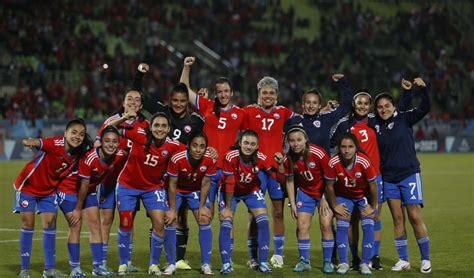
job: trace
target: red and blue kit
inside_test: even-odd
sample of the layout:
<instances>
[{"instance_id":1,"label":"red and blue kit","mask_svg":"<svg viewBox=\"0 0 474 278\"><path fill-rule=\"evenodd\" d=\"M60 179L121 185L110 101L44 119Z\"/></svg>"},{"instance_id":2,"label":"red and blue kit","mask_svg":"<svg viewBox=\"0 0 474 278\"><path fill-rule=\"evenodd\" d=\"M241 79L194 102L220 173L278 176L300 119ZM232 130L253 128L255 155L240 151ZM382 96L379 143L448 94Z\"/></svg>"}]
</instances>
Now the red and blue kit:
<instances>
[{"instance_id":1,"label":"red and blue kit","mask_svg":"<svg viewBox=\"0 0 474 278\"><path fill-rule=\"evenodd\" d=\"M368 118L366 118L361 121L356 122L350 129L351 133L355 135L359 142L360 147L367 153L374 168L376 172L376 175L380 175L380 157L379 150L377 142L377 136L373 128L368 127Z\"/></svg>"},{"instance_id":2,"label":"red and blue kit","mask_svg":"<svg viewBox=\"0 0 474 278\"><path fill-rule=\"evenodd\" d=\"M234 105L227 110L221 109L219 118L216 116L213 110L216 101L197 96L196 101L196 109L204 116L205 122L203 131L208 135L208 145L216 149L218 153L218 158L217 167L222 168L225 155L236 141L239 130L242 130L245 114L244 110Z\"/></svg>"},{"instance_id":3,"label":"red and blue kit","mask_svg":"<svg viewBox=\"0 0 474 278\"><path fill-rule=\"evenodd\" d=\"M149 121L145 119L137 118L135 119L126 121L118 125L118 130L125 129L136 129L140 128L144 130L145 129L149 127ZM103 129L104 129L113 122L118 119L122 117L122 115L118 113L106 119L98 131L97 135L96 136L96 140L100 140L100 135ZM131 143L129 143L129 140L125 138L121 137L120 140L119 149L127 149Z\"/></svg>"},{"instance_id":4,"label":"red and blue kit","mask_svg":"<svg viewBox=\"0 0 474 278\"><path fill-rule=\"evenodd\" d=\"M59 182L61 178L67 176L72 169L72 165L76 162L76 158L65 151L65 138L62 136L40 139L39 151L34 157L23 169L17 178L14 184L15 189L31 196L39 197L43 197L55 194Z\"/></svg>"},{"instance_id":5,"label":"red and blue kit","mask_svg":"<svg viewBox=\"0 0 474 278\"><path fill-rule=\"evenodd\" d=\"M302 158L294 162L293 168L291 168L290 159L287 155L284 160L285 175L294 177L295 185L302 191L313 198L321 198L324 191L324 176L328 169L329 156L324 149L318 146L310 144L310 151L309 156L306 162Z\"/></svg>"},{"instance_id":6,"label":"red and blue kit","mask_svg":"<svg viewBox=\"0 0 474 278\"><path fill-rule=\"evenodd\" d=\"M326 179L334 182L335 195L341 197L352 199L360 199L369 196L369 182L376 180L376 172L368 157L359 152L356 155L354 164L350 169L346 168L340 160L338 155L329 160L329 168L325 176Z\"/></svg>"},{"instance_id":7,"label":"red and blue kit","mask_svg":"<svg viewBox=\"0 0 474 278\"><path fill-rule=\"evenodd\" d=\"M243 108L246 113L246 118L244 126L244 129L249 129L257 132L259 139L259 150L268 157L272 158L276 152L283 153L283 147L284 123L294 115L292 111L285 107L281 106L275 106L271 112L267 112L258 106L248 106ZM277 163L273 160L270 162L272 166L278 167Z\"/></svg>"},{"instance_id":8,"label":"red and blue kit","mask_svg":"<svg viewBox=\"0 0 474 278\"><path fill-rule=\"evenodd\" d=\"M210 177L216 175L216 161L207 154L203 157L201 162L195 168L190 164L188 156L188 151L184 150L177 153L172 157L168 165L167 174L170 176L177 177L177 192L187 194L187 193L196 192L201 190L202 181L205 176Z\"/></svg>"},{"instance_id":9,"label":"red and blue kit","mask_svg":"<svg viewBox=\"0 0 474 278\"><path fill-rule=\"evenodd\" d=\"M241 159L238 150L234 150L227 153L225 157L224 164L223 173L227 176L234 175L235 179L235 188L223 188L223 192L234 192L234 196L240 196L247 195L251 193L260 189L260 180L258 176L259 171L265 171L269 173L272 167L267 156L262 153L258 151L257 156L257 161L253 165L250 163L244 163Z\"/></svg>"}]
</instances>

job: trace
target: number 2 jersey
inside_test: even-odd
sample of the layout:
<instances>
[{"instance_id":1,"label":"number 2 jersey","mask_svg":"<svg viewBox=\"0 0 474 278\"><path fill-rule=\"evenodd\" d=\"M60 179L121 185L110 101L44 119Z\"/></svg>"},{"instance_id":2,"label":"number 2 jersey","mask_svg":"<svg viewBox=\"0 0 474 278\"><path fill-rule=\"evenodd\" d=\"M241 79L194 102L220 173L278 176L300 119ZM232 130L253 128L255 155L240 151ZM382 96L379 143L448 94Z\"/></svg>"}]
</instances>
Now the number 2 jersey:
<instances>
[{"instance_id":1,"label":"number 2 jersey","mask_svg":"<svg viewBox=\"0 0 474 278\"><path fill-rule=\"evenodd\" d=\"M61 179L67 176L71 170L72 166L76 163L76 158L65 151L66 139L62 136L57 136L49 138L39 139L40 143L39 150L31 161L27 163L18 176L14 184L15 189L35 197L43 197L55 194L58 185Z\"/></svg>"},{"instance_id":2,"label":"number 2 jersey","mask_svg":"<svg viewBox=\"0 0 474 278\"><path fill-rule=\"evenodd\" d=\"M369 196L369 183L375 180L376 176L375 170L367 156L359 152L355 156L355 160L353 166L349 169L344 166L338 155L335 156L329 160L329 168L325 175L325 179L334 182L335 195L351 199L357 199Z\"/></svg>"}]
</instances>

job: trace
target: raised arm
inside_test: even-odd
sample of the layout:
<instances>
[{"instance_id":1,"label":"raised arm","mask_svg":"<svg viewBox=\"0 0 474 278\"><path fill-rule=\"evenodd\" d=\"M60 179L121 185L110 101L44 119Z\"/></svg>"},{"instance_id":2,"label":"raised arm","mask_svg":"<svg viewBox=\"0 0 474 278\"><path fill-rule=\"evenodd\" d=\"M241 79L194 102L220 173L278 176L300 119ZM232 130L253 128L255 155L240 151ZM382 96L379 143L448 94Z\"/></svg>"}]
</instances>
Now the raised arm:
<instances>
[{"instance_id":1,"label":"raised arm","mask_svg":"<svg viewBox=\"0 0 474 278\"><path fill-rule=\"evenodd\" d=\"M400 111L405 111L409 109L412 99L413 94L412 96L411 90L412 86L412 82L408 81L409 80L402 79L401 81L401 85L403 89L403 92L401 97L398 103L397 104L397 109Z\"/></svg>"},{"instance_id":2,"label":"raised arm","mask_svg":"<svg viewBox=\"0 0 474 278\"><path fill-rule=\"evenodd\" d=\"M183 68L180 79L180 82L185 84L187 86L189 94L189 99L190 103L194 106L196 106L196 98L197 94L191 89L189 75L190 77L190 70L195 61L195 57L185 57L183 65Z\"/></svg>"},{"instance_id":3,"label":"raised arm","mask_svg":"<svg viewBox=\"0 0 474 278\"><path fill-rule=\"evenodd\" d=\"M413 83L420 88L421 92L421 100L419 106L414 108L414 109L407 111L404 113L406 118L407 123L412 126L413 125L419 121L429 112L430 108L430 100L429 93L427 87L425 83L422 79L418 77L419 78L415 78Z\"/></svg>"},{"instance_id":4,"label":"raised arm","mask_svg":"<svg viewBox=\"0 0 474 278\"><path fill-rule=\"evenodd\" d=\"M329 113L331 120L331 125L335 124L337 121L351 111L352 105L352 101L354 94L354 92L351 87L347 78L342 74L334 74L332 77L333 81L338 85L340 91L340 95L341 101L339 106L333 111Z\"/></svg>"}]
</instances>

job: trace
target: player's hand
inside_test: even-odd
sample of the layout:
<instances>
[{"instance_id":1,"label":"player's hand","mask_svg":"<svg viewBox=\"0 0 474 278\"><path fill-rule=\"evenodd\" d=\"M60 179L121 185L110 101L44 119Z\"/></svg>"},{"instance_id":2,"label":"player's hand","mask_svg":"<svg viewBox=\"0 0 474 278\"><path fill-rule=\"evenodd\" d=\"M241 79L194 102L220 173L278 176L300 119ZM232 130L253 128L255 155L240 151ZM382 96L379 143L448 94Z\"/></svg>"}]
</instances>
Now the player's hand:
<instances>
[{"instance_id":1,"label":"player's hand","mask_svg":"<svg viewBox=\"0 0 474 278\"><path fill-rule=\"evenodd\" d=\"M97 148L101 146L102 145L100 140L96 140L94 143L94 148Z\"/></svg>"},{"instance_id":2,"label":"player's hand","mask_svg":"<svg viewBox=\"0 0 474 278\"><path fill-rule=\"evenodd\" d=\"M174 223L176 221L177 217L176 210L174 209L170 209L169 211L165 212L165 223L166 225L170 225Z\"/></svg>"},{"instance_id":3,"label":"player's hand","mask_svg":"<svg viewBox=\"0 0 474 278\"><path fill-rule=\"evenodd\" d=\"M343 74L339 74L339 73L337 74L333 74L332 77L333 81L337 82L342 78L345 76Z\"/></svg>"},{"instance_id":4,"label":"player's hand","mask_svg":"<svg viewBox=\"0 0 474 278\"><path fill-rule=\"evenodd\" d=\"M184 62L184 66L189 67L194 64L195 60L195 57L189 56L190 57L185 57Z\"/></svg>"},{"instance_id":5,"label":"player's hand","mask_svg":"<svg viewBox=\"0 0 474 278\"><path fill-rule=\"evenodd\" d=\"M34 145L35 139L33 138L26 138L22 140L23 145L26 147L31 148L29 149L34 149L35 147L35 143Z\"/></svg>"},{"instance_id":6,"label":"player's hand","mask_svg":"<svg viewBox=\"0 0 474 278\"><path fill-rule=\"evenodd\" d=\"M198 221L202 221L206 219L206 218L211 219L212 219L212 217L210 209L204 206L205 207L199 207L198 214Z\"/></svg>"},{"instance_id":7,"label":"player's hand","mask_svg":"<svg viewBox=\"0 0 474 278\"><path fill-rule=\"evenodd\" d=\"M72 227L76 225L81 219L82 215L82 211L80 210L74 209L71 213L68 219L69 225L70 226Z\"/></svg>"},{"instance_id":8,"label":"player's hand","mask_svg":"<svg viewBox=\"0 0 474 278\"><path fill-rule=\"evenodd\" d=\"M137 117L137 113L132 111L128 112L123 115L124 118L128 120L133 119Z\"/></svg>"},{"instance_id":9,"label":"player's hand","mask_svg":"<svg viewBox=\"0 0 474 278\"><path fill-rule=\"evenodd\" d=\"M325 217L329 215L331 211L331 209L326 199L322 197L320 201L319 212L322 217Z\"/></svg>"},{"instance_id":10,"label":"player's hand","mask_svg":"<svg viewBox=\"0 0 474 278\"><path fill-rule=\"evenodd\" d=\"M276 152L275 154L274 152L274 159L276 163L277 161L278 165L281 165L283 163L284 159L283 153L282 155L280 152Z\"/></svg>"},{"instance_id":11,"label":"player's hand","mask_svg":"<svg viewBox=\"0 0 474 278\"><path fill-rule=\"evenodd\" d=\"M218 158L218 153L216 149L213 147L209 147L208 145L206 152L207 150L207 154L213 158L215 160L219 159Z\"/></svg>"},{"instance_id":12,"label":"player's hand","mask_svg":"<svg viewBox=\"0 0 474 278\"><path fill-rule=\"evenodd\" d=\"M137 69L142 73L147 73L149 70L149 65L145 63L140 63Z\"/></svg>"},{"instance_id":13,"label":"player's hand","mask_svg":"<svg viewBox=\"0 0 474 278\"><path fill-rule=\"evenodd\" d=\"M233 215L232 210L226 207L226 208L223 209L220 213L219 218L221 221L226 220L231 220L233 219Z\"/></svg>"},{"instance_id":14,"label":"player's hand","mask_svg":"<svg viewBox=\"0 0 474 278\"><path fill-rule=\"evenodd\" d=\"M410 90L412 87L412 83L410 81L403 79L401 81L401 85L404 90Z\"/></svg>"},{"instance_id":15,"label":"player's hand","mask_svg":"<svg viewBox=\"0 0 474 278\"><path fill-rule=\"evenodd\" d=\"M348 209L345 204L337 204L334 208L335 213L339 215L344 217L345 218L349 218L350 216L349 210Z\"/></svg>"},{"instance_id":16,"label":"player's hand","mask_svg":"<svg viewBox=\"0 0 474 278\"><path fill-rule=\"evenodd\" d=\"M418 86L419 87L425 88L426 86L426 85L422 78L418 77L414 79L414 84Z\"/></svg>"},{"instance_id":17,"label":"player's hand","mask_svg":"<svg viewBox=\"0 0 474 278\"><path fill-rule=\"evenodd\" d=\"M297 217L297 212L296 205L291 205L291 215L293 219L297 219L298 215Z\"/></svg>"},{"instance_id":18,"label":"player's hand","mask_svg":"<svg viewBox=\"0 0 474 278\"><path fill-rule=\"evenodd\" d=\"M208 89L206 88L200 88L197 92L196 94L202 97L207 99L209 95Z\"/></svg>"},{"instance_id":19,"label":"player's hand","mask_svg":"<svg viewBox=\"0 0 474 278\"><path fill-rule=\"evenodd\" d=\"M340 104L339 103L337 100L330 100L327 102L327 106L328 105L330 109L334 109L338 107L339 107Z\"/></svg>"},{"instance_id":20,"label":"player's hand","mask_svg":"<svg viewBox=\"0 0 474 278\"><path fill-rule=\"evenodd\" d=\"M375 213L375 211L371 206L370 204L366 204L364 208L361 212L361 216L364 217L370 216L371 215Z\"/></svg>"}]
</instances>

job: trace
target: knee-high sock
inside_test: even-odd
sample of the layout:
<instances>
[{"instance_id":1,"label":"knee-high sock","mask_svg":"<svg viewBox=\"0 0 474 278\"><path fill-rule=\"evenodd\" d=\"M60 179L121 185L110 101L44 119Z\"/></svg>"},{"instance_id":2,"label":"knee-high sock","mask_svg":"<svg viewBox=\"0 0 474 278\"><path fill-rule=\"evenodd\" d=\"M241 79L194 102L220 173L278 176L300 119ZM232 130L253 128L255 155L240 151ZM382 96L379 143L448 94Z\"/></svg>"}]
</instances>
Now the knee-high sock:
<instances>
[{"instance_id":1,"label":"knee-high sock","mask_svg":"<svg viewBox=\"0 0 474 278\"><path fill-rule=\"evenodd\" d=\"M373 247L375 238L374 233L374 220L371 218L363 217L361 222L362 226L363 233L362 250L362 258L361 262L364 263L368 264L370 261L373 255Z\"/></svg>"},{"instance_id":2,"label":"knee-high sock","mask_svg":"<svg viewBox=\"0 0 474 278\"><path fill-rule=\"evenodd\" d=\"M103 256L102 255L102 243L90 243L91 253L92 253L93 265L94 267L98 267L102 265Z\"/></svg>"},{"instance_id":3,"label":"knee-high sock","mask_svg":"<svg viewBox=\"0 0 474 278\"><path fill-rule=\"evenodd\" d=\"M103 243L102 246L102 263L103 265L107 265L108 249L108 243Z\"/></svg>"},{"instance_id":4,"label":"knee-high sock","mask_svg":"<svg viewBox=\"0 0 474 278\"><path fill-rule=\"evenodd\" d=\"M261 214L256 217L256 221L258 229L258 239L259 257L260 263L264 262L268 262L268 258L269 246L270 242L269 219L267 214Z\"/></svg>"},{"instance_id":5,"label":"knee-high sock","mask_svg":"<svg viewBox=\"0 0 474 278\"><path fill-rule=\"evenodd\" d=\"M158 264L162 251L163 248L164 238L153 232L151 241L152 240L151 244L152 244L151 249L150 260L149 265L156 264Z\"/></svg>"},{"instance_id":6,"label":"knee-high sock","mask_svg":"<svg viewBox=\"0 0 474 278\"><path fill-rule=\"evenodd\" d=\"M285 235L283 234L275 234L273 238L274 246L274 254L277 255L283 256L283 251L285 240Z\"/></svg>"},{"instance_id":7,"label":"knee-high sock","mask_svg":"<svg viewBox=\"0 0 474 278\"><path fill-rule=\"evenodd\" d=\"M44 252L45 266L45 270L54 269L55 265L56 249L56 228L52 228L54 229L44 229L43 232L43 244Z\"/></svg>"},{"instance_id":8,"label":"knee-high sock","mask_svg":"<svg viewBox=\"0 0 474 278\"><path fill-rule=\"evenodd\" d=\"M247 241L248 252L249 254L249 259L258 259L258 241L256 237L249 237Z\"/></svg>"},{"instance_id":9,"label":"knee-high sock","mask_svg":"<svg viewBox=\"0 0 474 278\"><path fill-rule=\"evenodd\" d=\"M127 264L129 260L130 250L129 248L131 239L131 231L126 231L119 228L118 231L118 246L119 260L121 265L123 264Z\"/></svg>"},{"instance_id":10,"label":"knee-high sock","mask_svg":"<svg viewBox=\"0 0 474 278\"><path fill-rule=\"evenodd\" d=\"M199 225L199 239L201 250L201 263L204 264L210 264L211 260L212 250L212 242L213 240L212 227L209 223L205 225Z\"/></svg>"},{"instance_id":11,"label":"knee-high sock","mask_svg":"<svg viewBox=\"0 0 474 278\"><path fill-rule=\"evenodd\" d=\"M430 260L430 240L428 236L418 239L417 240L421 255L422 260Z\"/></svg>"},{"instance_id":12,"label":"knee-high sock","mask_svg":"<svg viewBox=\"0 0 474 278\"><path fill-rule=\"evenodd\" d=\"M331 262L334 245L334 240L326 240L324 239L320 242L322 243L323 255L323 261L326 262Z\"/></svg>"},{"instance_id":13,"label":"knee-high sock","mask_svg":"<svg viewBox=\"0 0 474 278\"><path fill-rule=\"evenodd\" d=\"M32 242L34 231L34 230L25 229L21 229L20 232L20 246L21 266L21 270L25 269L26 270L30 268L30 261L32 249Z\"/></svg>"},{"instance_id":14,"label":"knee-high sock","mask_svg":"<svg viewBox=\"0 0 474 278\"><path fill-rule=\"evenodd\" d=\"M222 262L225 263L229 263L231 258L231 233L233 225L231 220L223 220L220 225L219 244Z\"/></svg>"},{"instance_id":15,"label":"knee-high sock","mask_svg":"<svg viewBox=\"0 0 474 278\"><path fill-rule=\"evenodd\" d=\"M340 260L340 263L348 263L348 235L349 221L345 220L338 220L337 222L336 243Z\"/></svg>"},{"instance_id":16,"label":"knee-high sock","mask_svg":"<svg viewBox=\"0 0 474 278\"><path fill-rule=\"evenodd\" d=\"M189 229L181 229L177 228L176 231L176 239L177 237L176 244L176 250L177 248L176 255L176 259L177 261L182 260L184 260L186 251L189 234Z\"/></svg>"},{"instance_id":17,"label":"knee-high sock","mask_svg":"<svg viewBox=\"0 0 474 278\"><path fill-rule=\"evenodd\" d=\"M80 243L68 243L69 261L71 268L72 269L76 267L80 266Z\"/></svg>"},{"instance_id":18,"label":"knee-high sock","mask_svg":"<svg viewBox=\"0 0 474 278\"><path fill-rule=\"evenodd\" d=\"M380 240L375 239L374 242L373 256L374 255L379 256L380 254ZM382 223L380 219L376 221L375 220L374 227L374 233L379 232L382 230Z\"/></svg>"},{"instance_id":19,"label":"knee-high sock","mask_svg":"<svg viewBox=\"0 0 474 278\"><path fill-rule=\"evenodd\" d=\"M400 259L407 261L408 261L408 251L407 238L406 236L402 236L398 238L397 238L394 240L397 251Z\"/></svg>"},{"instance_id":20,"label":"knee-high sock","mask_svg":"<svg viewBox=\"0 0 474 278\"><path fill-rule=\"evenodd\" d=\"M165 226L165 232L164 247L167 259L168 264L175 264L176 262L176 240L177 242L176 233L176 227L173 225L169 226Z\"/></svg>"}]
</instances>

